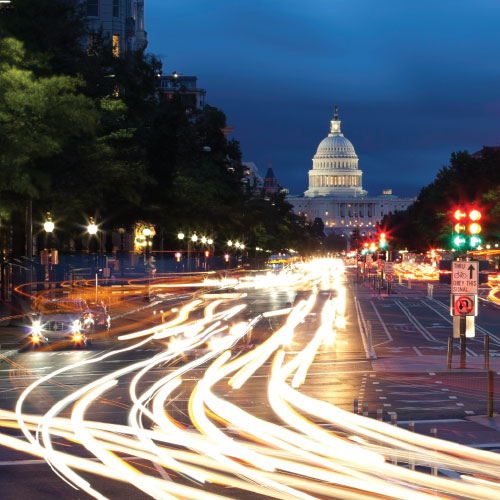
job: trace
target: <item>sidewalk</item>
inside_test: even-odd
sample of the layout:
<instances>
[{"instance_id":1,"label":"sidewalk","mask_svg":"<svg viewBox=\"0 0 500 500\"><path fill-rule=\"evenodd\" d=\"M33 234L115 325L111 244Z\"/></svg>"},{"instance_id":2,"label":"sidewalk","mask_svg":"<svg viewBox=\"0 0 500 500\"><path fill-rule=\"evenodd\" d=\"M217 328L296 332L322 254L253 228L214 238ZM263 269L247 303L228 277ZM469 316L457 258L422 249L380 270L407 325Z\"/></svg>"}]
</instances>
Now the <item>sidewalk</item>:
<instances>
[{"instance_id":1,"label":"sidewalk","mask_svg":"<svg viewBox=\"0 0 500 500\"><path fill-rule=\"evenodd\" d=\"M448 373L465 373L468 371L484 371L484 361L482 356L471 357L467 355L466 362L466 370L459 370L459 355L456 351L454 354L451 371L447 369L447 357L444 355L428 355L420 357L415 356L407 357L379 358L370 360L374 371L384 372L417 373L421 372ZM489 366L491 371L492 370L500 373L500 358L490 358Z\"/></svg>"}]
</instances>

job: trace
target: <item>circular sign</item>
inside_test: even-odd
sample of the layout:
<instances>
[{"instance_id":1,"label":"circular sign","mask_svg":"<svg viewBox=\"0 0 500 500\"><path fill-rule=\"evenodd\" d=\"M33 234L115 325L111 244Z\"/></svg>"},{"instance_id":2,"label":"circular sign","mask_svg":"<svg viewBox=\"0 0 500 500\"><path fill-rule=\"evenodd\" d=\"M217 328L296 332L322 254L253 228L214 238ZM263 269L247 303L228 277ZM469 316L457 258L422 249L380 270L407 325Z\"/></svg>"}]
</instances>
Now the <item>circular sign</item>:
<instances>
[{"instance_id":1,"label":"circular sign","mask_svg":"<svg viewBox=\"0 0 500 500\"><path fill-rule=\"evenodd\" d=\"M455 301L455 309L459 315L468 315L473 311L474 307L474 302L472 298L467 296L459 296Z\"/></svg>"},{"instance_id":2,"label":"circular sign","mask_svg":"<svg viewBox=\"0 0 500 500\"><path fill-rule=\"evenodd\" d=\"M392 274L386 274L385 279L386 277L386 281L391 282L393 281L394 277L394 275Z\"/></svg>"}]
</instances>

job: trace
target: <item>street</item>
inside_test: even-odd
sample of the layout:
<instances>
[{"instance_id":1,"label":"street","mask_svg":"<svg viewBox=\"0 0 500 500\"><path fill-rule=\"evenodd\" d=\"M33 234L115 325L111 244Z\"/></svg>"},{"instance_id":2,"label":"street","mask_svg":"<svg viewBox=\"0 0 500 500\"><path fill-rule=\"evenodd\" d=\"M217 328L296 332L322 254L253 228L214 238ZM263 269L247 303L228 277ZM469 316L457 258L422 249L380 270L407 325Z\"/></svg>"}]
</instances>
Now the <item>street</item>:
<instances>
[{"instance_id":1,"label":"street","mask_svg":"<svg viewBox=\"0 0 500 500\"><path fill-rule=\"evenodd\" d=\"M500 373L499 309L487 303L480 308L475 338L468 339L466 370L458 370L458 341L451 371L446 368L447 342L452 330L449 312L449 285L434 285L433 297L427 297L427 283L394 284L393 294L379 293L368 280L364 282L338 260L325 259L298 266L293 272L250 273L200 283L195 292L166 293L160 283L150 301L138 300L114 313L111 332L98 336L89 349L60 348L24 349L14 346L15 328L9 328L8 345L3 338L0 368L1 422L0 480L3 498L117 498L124 494L129 498L469 498L491 499L498 495L500 434L497 419L486 419L487 372L483 369L483 336L490 335L490 369ZM500 388L496 379L494 404L499 408ZM481 480L475 476L481 466Z\"/></svg>"}]
</instances>

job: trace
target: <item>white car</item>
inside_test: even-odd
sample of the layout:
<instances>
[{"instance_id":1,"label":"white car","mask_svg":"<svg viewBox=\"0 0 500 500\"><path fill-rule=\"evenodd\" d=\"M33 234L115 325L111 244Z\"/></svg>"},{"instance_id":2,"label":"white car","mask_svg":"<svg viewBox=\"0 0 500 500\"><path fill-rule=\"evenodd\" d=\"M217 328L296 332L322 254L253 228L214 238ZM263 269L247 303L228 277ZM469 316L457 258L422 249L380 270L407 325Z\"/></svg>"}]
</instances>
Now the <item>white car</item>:
<instances>
[{"instance_id":1,"label":"white car","mask_svg":"<svg viewBox=\"0 0 500 500\"><path fill-rule=\"evenodd\" d=\"M35 346L46 343L68 341L75 345L84 347L92 343L92 335L94 331L94 321L92 313L85 300L81 299L57 299L50 301L46 301L40 304L40 312L32 322L30 336L31 343Z\"/></svg>"}]
</instances>

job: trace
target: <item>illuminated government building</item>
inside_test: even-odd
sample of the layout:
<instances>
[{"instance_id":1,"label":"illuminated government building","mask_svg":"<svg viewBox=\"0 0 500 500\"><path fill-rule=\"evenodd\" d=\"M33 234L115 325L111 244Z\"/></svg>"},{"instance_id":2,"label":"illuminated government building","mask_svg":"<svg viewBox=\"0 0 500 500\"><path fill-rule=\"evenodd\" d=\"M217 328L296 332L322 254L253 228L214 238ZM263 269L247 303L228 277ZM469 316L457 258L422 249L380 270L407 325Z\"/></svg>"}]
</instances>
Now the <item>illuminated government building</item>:
<instances>
[{"instance_id":1,"label":"illuminated government building","mask_svg":"<svg viewBox=\"0 0 500 500\"><path fill-rule=\"evenodd\" d=\"M415 201L411 198L400 198L392 194L392 189L385 189L380 196L368 196L368 192L362 188L362 172L358 167L358 157L352 144L343 134L341 130L341 123L336 106L333 118L330 123L330 133L321 141L313 158L312 168L309 172L309 187L302 196L288 196L287 201L293 205L295 213L305 216L308 220L312 221L316 218L321 218L325 227L325 233L336 232L348 236L357 226L361 235L371 236L376 230L376 223L381 221L384 215L405 209Z\"/></svg>"}]
</instances>

